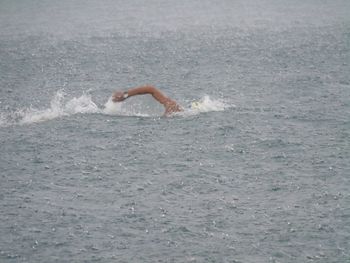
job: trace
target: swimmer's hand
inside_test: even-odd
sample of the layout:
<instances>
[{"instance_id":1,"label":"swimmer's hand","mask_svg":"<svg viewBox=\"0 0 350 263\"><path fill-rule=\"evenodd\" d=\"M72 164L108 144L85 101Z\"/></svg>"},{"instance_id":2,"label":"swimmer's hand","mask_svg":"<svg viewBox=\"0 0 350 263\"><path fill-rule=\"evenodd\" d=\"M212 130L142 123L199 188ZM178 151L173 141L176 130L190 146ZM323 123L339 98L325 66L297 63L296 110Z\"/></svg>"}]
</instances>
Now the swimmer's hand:
<instances>
[{"instance_id":1,"label":"swimmer's hand","mask_svg":"<svg viewBox=\"0 0 350 263\"><path fill-rule=\"evenodd\" d=\"M125 92L118 91L116 92L112 95L112 101L115 102L120 102L125 100L126 98L125 94L123 93Z\"/></svg>"}]
</instances>

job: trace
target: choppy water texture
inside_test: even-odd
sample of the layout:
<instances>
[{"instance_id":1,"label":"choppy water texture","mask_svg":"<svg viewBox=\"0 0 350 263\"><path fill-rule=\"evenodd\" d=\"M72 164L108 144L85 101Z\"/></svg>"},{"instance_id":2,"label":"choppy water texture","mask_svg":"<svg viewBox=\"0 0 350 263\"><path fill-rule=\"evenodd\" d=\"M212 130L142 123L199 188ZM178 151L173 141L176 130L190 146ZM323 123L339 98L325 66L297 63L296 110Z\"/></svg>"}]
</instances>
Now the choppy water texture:
<instances>
[{"instance_id":1,"label":"choppy water texture","mask_svg":"<svg viewBox=\"0 0 350 263\"><path fill-rule=\"evenodd\" d=\"M345 0L325 1L250 0L246 1L213 0L147 1L67 1L2 0L0 7L0 262L350 262L350 147L350 2ZM164 109L148 96L132 98L120 104L111 103L110 96L114 90L131 88L143 84L153 84L184 106L185 112L169 118L161 117ZM192 101L202 101L202 108L190 109Z\"/></svg>"}]
</instances>

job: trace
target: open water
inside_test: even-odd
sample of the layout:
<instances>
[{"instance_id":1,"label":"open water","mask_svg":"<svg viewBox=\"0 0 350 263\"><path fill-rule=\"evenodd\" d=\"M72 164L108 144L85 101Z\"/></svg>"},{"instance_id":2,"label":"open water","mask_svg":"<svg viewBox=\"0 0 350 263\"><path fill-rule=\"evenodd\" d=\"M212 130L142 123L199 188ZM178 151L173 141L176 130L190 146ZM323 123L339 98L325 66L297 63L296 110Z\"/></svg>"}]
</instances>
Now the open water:
<instances>
[{"instance_id":1,"label":"open water","mask_svg":"<svg viewBox=\"0 0 350 263\"><path fill-rule=\"evenodd\" d=\"M350 262L350 2L346 0L302 0L247 0L190 0L70 1L0 0L0 262L328 262ZM162 117L163 109L150 96L140 96L115 105L110 99L112 92L144 84L155 85L185 108L185 112L169 118ZM192 101L203 101L200 109L190 110Z\"/></svg>"}]
</instances>

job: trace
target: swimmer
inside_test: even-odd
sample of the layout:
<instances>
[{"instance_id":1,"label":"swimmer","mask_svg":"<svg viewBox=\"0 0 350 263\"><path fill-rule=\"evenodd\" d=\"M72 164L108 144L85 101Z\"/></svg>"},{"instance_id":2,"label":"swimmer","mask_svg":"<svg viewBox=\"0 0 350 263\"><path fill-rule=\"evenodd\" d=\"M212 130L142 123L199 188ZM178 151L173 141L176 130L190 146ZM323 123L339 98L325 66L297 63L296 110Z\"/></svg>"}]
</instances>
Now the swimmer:
<instances>
[{"instance_id":1,"label":"swimmer","mask_svg":"<svg viewBox=\"0 0 350 263\"><path fill-rule=\"evenodd\" d=\"M173 100L167 97L161 92L153 86L150 86L146 85L148 86L143 86L131 89L127 91L121 92L123 91L116 91L112 96L113 103L114 102L119 102L123 101L128 98L137 95L141 95L148 94L152 95L154 99L155 99L165 107L165 111L164 116L168 116L173 113L183 111L183 109Z\"/></svg>"}]
</instances>

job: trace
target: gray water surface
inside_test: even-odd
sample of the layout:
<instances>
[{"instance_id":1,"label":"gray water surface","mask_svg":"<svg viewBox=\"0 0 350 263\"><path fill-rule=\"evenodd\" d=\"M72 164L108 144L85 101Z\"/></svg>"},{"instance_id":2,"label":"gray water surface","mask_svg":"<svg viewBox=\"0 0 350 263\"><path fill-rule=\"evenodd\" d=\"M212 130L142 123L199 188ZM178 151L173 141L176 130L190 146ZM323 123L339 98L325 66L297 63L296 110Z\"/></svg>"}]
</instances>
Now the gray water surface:
<instances>
[{"instance_id":1,"label":"gray water surface","mask_svg":"<svg viewBox=\"0 0 350 263\"><path fill-rule=\"evenodd\" d=\"M0 1L0 262L350 262L350 121L350 5L348 1L277 1L269 0L231 1L197 0L181 1L29 1ZM155 85L185 108L185 113L168 118L162 117L163 108L147 96L132 98L116 108L107 102L113 91L126 89L143 84ZM189 106L193 100L205 101L206 110L190 111Z\"/></svg>"}]
</instances>

